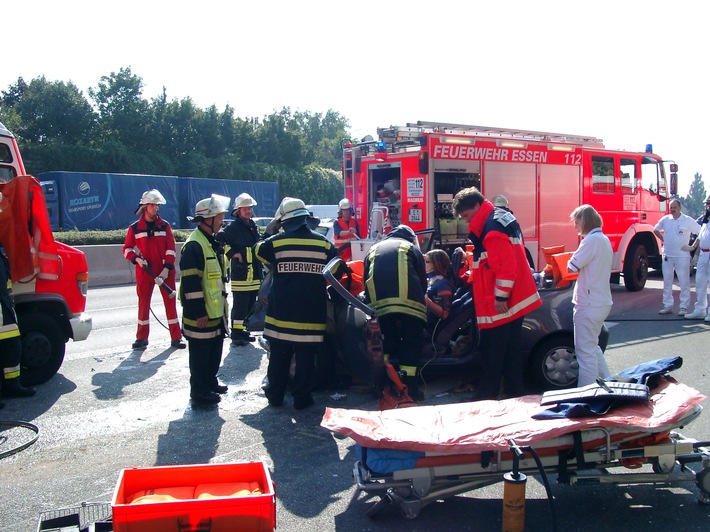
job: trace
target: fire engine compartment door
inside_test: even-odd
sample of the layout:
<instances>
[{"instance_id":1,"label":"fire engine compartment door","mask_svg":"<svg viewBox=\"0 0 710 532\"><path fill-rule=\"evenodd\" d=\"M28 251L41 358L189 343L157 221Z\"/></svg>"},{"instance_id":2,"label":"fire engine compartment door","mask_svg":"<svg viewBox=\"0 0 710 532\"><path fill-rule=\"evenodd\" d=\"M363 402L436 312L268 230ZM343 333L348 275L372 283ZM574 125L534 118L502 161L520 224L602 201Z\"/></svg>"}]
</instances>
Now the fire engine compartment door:
<instances>
[{"instance_id":1,"label":"fire engine compartment door","mask_svg":"<svg viewBox=\"0 0 710 532\"><path fill-rule=\"evenodd\" d=\"M401 182L402 168L400 162L386 163L378 163L369 165L368 170L369 174L368 179L370 186L370 201L368 202L373 208L379 205L387 208L388 223L392 228L402 223L401 202L402 191L401 190Z\"/></svg>"}]
</instances>

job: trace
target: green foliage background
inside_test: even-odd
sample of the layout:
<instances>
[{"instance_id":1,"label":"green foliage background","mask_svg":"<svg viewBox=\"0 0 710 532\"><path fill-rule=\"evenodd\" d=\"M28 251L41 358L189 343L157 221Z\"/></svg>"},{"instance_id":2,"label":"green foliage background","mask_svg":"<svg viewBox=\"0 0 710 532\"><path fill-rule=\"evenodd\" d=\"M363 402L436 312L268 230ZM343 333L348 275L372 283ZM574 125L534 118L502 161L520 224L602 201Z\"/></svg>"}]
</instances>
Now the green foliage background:
<instances>
[{"instance_id":1,"label":"green foliage background","mask_svg":"<svg viewBox=\"0 0 710 532\"><path fill-rule=\"evenodd\" d=\"M282 196L296 196L311 204L334 204L342 197L343 189L340 173L342 140L349 137L349 121L332 110L320 113L282 109L262 118L234 117L234 109L228 105L222 111L213 106L206 109L199 109L190 98L168 100L165 87L161 96L147 101L143 96L143 80L128 67L101 78L96 86L88 89L88 98L73 82L51 81L42 76L27 82L22 78L0 93L0 121L16 136L28 173L34 175L50 170L140 174L278 182Z\"/></svg>"}]
</instances>

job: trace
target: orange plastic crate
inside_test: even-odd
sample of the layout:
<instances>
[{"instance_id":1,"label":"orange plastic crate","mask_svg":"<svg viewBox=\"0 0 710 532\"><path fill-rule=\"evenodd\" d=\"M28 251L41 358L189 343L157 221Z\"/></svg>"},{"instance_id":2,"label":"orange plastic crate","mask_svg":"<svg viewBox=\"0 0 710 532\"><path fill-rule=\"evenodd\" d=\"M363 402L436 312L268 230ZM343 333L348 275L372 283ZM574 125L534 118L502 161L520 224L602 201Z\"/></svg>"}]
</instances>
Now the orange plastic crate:
<instances>
[{"instance_id":1,"label":"orange plastic crate","mask_svg":"<svg viewBox=\"0 0 710 532\"><path fill-rule=\"evenodd\" d=\"M206 530L211 532L254 531L272 531L276 526L275 490L268 469L263 462L247 462L243 463L205 464L123 469L120 473L112 502L113 526L115 532L196 532ZM236 482L259 482L262 494L236 497L222 497L138 504L127 504L127 498L138 491L179 486L195 486L208 483L231 483Z\"/></svg>"}]
</instances>

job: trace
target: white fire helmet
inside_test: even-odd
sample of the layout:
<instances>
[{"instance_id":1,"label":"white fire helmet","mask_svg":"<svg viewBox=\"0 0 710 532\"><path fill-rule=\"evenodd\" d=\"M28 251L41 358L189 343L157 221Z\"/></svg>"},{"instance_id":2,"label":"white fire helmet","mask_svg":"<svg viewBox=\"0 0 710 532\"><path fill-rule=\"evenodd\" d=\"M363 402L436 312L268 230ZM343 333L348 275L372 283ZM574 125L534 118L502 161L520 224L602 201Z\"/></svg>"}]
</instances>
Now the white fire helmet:
<instances>
[{"instance_id":1,"label":"white fire helmet","mask_svg":"<svg viewBox=\"0 0 710 532\"><path fill-rule=\"evenodd\" d=\"M242 193L235 198L234 203L233 209L231 214L234 216L238 215L236 211L240 208L245 207L252 207L257 206L256 200L247 193Z\"/></svg>"},{"instance_id":2,"label":"white fire helmet","mask_svg":"<svg viewBox=\"0 0 710 532\"><path fill-rule=\"evenodd\" d=\"M508 207L508 201L505 195L500 194L500 195L495 196L492 201L493 205L497 207L509 208Z\"/></svg>"},{"instance_id":3,"label":"white fire helmet","mask_svg":"<svg viewBox=\"0 0 710 532\"><path fill-rule=\"evenodd\" d=\"M166 204L166 201L162 194L156 189L152 189L143 193L140 200L137 208L134 214L138 214L144 207L145 205L150 204L162 205Z\"/></svg>"},{"instance_id":4,"label":"white fire helmet","mask_svg":"<svg viewBox=\"0 0 710 532\"><path fill-rule=\"evenodd\" d=\"M352 206L350 201L346 198L343 199L338 203L339 210L351 209Z\"/></svg>"},{"instance_id":5,"label":"white fire helmet","mask_svg":"<svg viewBox=\"0 0 710 532\"><path fill-rule=\"evenodd\" d=\"M203 199L196 203L194 216L188 216L187 219L191 222L200 222L205 219L212 218L222 213L226 213L229 209L230 202L230 198L212 193L211 197Z\"/></svg>"},{"instance_id":6,"label":"white fire helmet","mask_svg":"<svg viewBox=\"0 0 710 532\"><path fill-rule=\"evenodd\" d=\"M303 201L299 199L290 197L285 197L282 201L275 214L274 218L275 218L282 222L292 219L299 216L309 216L310 214L308 210L307 210Z\"/></svg>"}]
</instances>

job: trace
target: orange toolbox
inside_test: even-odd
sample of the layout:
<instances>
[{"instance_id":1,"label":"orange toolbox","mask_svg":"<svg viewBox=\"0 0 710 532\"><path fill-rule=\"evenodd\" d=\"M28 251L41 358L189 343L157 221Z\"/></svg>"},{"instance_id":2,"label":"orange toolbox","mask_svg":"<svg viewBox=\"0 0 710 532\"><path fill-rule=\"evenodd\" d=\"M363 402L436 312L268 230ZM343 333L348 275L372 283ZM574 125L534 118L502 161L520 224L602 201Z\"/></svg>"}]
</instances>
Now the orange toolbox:
<instances>
[{"instance_id":1,"label":"orange toolbox","mask_svg":"<svg viewBox=\"0 0 710 532\"><path fill-rule=\"evenodd\" d=\"M273 531L276 526L276 507L274 486L268 469L262 461L238 463L181 465L123 469L120 473L112 502L113 532L179 532Z\"/></svg>"}]
</instances>

